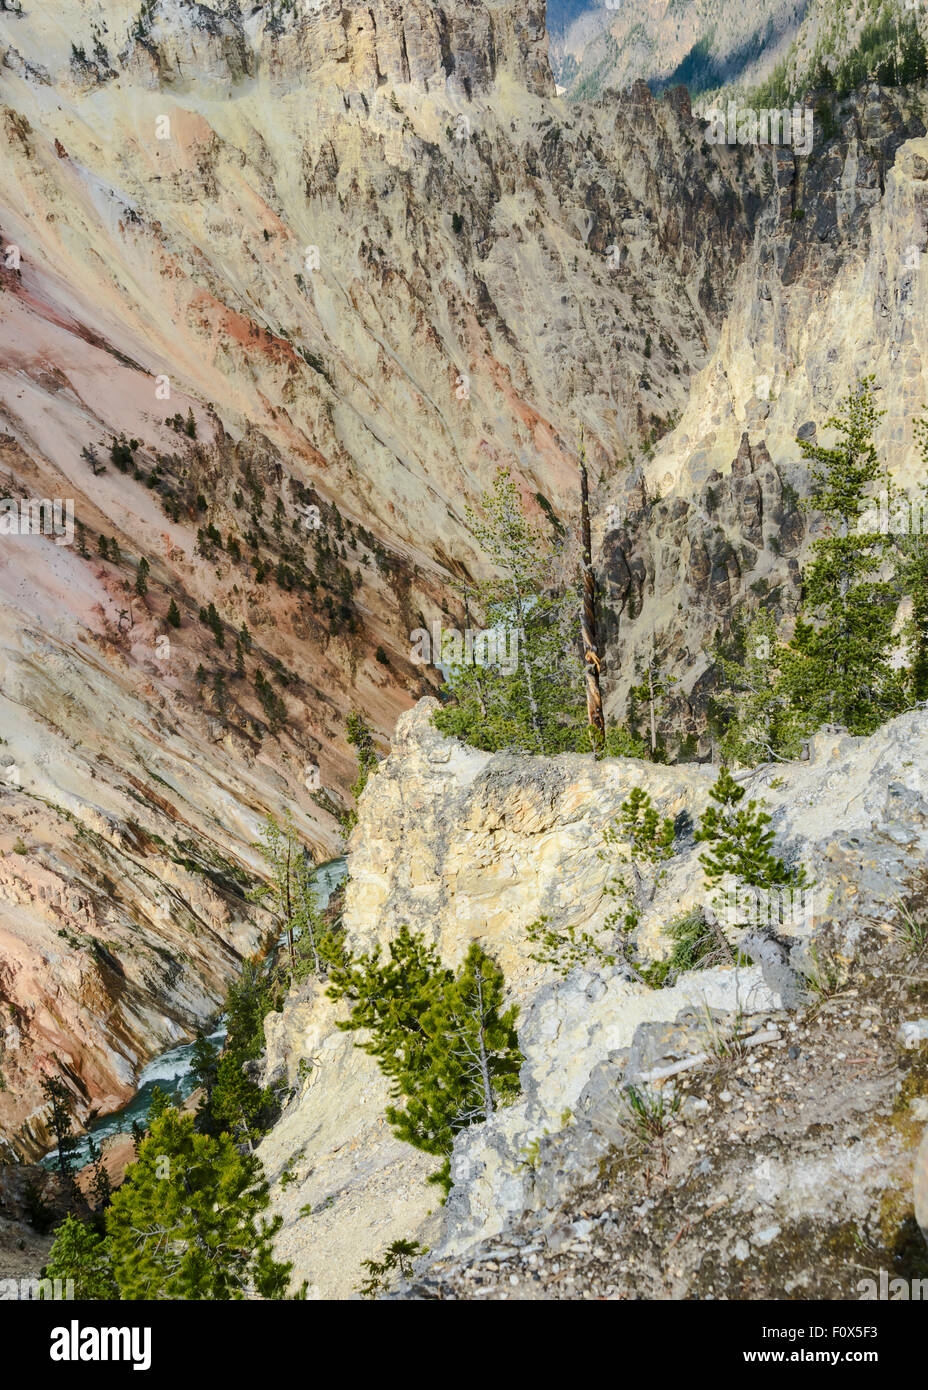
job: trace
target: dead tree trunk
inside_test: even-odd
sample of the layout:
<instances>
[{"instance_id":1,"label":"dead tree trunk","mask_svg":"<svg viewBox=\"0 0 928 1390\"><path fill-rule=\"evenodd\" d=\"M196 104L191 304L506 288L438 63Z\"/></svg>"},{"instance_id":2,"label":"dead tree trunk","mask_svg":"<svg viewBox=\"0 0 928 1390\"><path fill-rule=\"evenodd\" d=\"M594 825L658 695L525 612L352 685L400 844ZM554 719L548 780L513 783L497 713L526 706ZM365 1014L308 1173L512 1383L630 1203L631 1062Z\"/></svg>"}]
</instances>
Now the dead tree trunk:
<instances>
[{"instance_id":1,"label":"dead tree trunk","mask_svg":"<svg viewBox=\"0 0 928 1390\"><path fill-rule=\"evenodd\" d=\"M581 487L581 535L583 558L583 598L581 616L581 629L586 675L587 707L591 741L595 755L600 756L604 745L605 730L600 683L600 660L597 643L595 607L596 585L592 562L588 486L584 439L581 425L579 460Z\"/></svg>"},{"instance_id":2,"label":"dead tree trunk","mask_svg":"<svg viewBox=\"0 0 928 1390\"><path fill-rule=\"evenodd\" d=\"M287 919L287 934L291 973L295 967L295 958L293 924L293 911L291 897L291 858L293 851L293 844L288 828L287 837L287 850L285 871L286 875L285 884L285 908Z\"/></svg>"},{"instance_id":3,"label":"dead tree trunk","mask_svg":"<svg viewBox=\"0 0 928 1390\"><path fill-rule=\"evenodd\" d=\"M489 1060L486 1048L485 1030L486 1016L483 1002L481 969L476 970L476 978L479 1014L478 1047L480 1077L484 1101L484 1116L487 1121L491 1118L494 1112L493 1095L489 1069Z\"/></svg>"}]
</instances>

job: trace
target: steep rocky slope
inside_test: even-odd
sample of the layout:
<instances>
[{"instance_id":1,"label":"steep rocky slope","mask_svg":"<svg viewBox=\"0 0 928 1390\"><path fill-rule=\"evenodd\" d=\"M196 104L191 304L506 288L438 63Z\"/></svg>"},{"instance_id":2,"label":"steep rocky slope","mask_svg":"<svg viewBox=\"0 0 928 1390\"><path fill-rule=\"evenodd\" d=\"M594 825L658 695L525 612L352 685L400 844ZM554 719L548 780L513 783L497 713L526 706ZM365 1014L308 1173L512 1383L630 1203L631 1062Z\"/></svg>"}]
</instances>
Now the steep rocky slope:
<instances>
[{"instance_id":1,"label":"steep rocky slope","mask_svg":"<svg viewBox=\"0 0 928 1390\"><path fill-rule=\"evenodd\" d=\"M738 6L726 6L719 0L614 0L610 3L575 4L553 5L555 21L552 27L552 65L560 83L571 98L590 99L606 88L622 88L640 79L655 87L681 82L697 93L737 81L758 81L783 60L805 27L812 27L810 12L821 8L821 0L746 0Z\"/></svg>"},{"instance_id":2,"label":"steep rocky slope","mask_svg":"<svg viewBox=\"0 0 928 1390\"><path fill-rule=\"evenodd\" d=\"M393 752L365 790L350 848L344 921L354 948L388 942L403 923L425 933L452 965L476 938L500 959L520 1015L523 1097L455 1142L450 1199L441 1213L423 1179L435 1163L392 1138L382 1116L386 1090L372 1059L334 1026L341 1012L313 985L292 993L282 1013L268 1017L267 1075L290 1080L291 1100L261 1149L284 1225L278 1245L316 1296L346 1296L361 1282L360 1259L378 1256L393 1239L419 1239L435 1260L414 1286L416 1297L658 1295L854 1297L856 1239L862 1263L912 1271L921 1267L912 1188L915 1155L928 1113L928 1008L924 949L906 940L906 914L925 929L928 722L923 711L904 715L866 741L825 730L813 741L808 761L749 773L743 784L772 810L778 850L815 877L811 913L752 939L753 965L690 970L664 989L648 989L616 967L579 968L563 981L533 960L526 927L543 912L560 929L573 925L595 932L615 903L603 890L617 866L601 856L603 830L633 787L644 787L678 827L676 853L638 932L643 959L667 954L669 922L706 899L692 827L707 802L712 769L566 756L550 760L483 754L441 737L430 725L431 702L423 702L399 721ZM663 1136L640 1136L621 1096L631 1082L662 1097L670 1119Z\"/></svg>"},{"instance_id":3,"label":"steep rocky slope","mask_svg":"<svg viewBox=\"0 0 928 1390\"><path fill-rule=\"evenodd\" d=\"M0 498L74 500L74 544L4 530L0 547L0 990L4 1014L0 1139L30 1157L47 1142L40 1073L62 1071L82 1119L127 1098L141 1062L210 1015L261 928L242 896L259 864L252 845L263 815L287 807L318 858L336 852L353 769L343 717L361 707L385 743L400 712L437 680L409 661L410 630L454 606L448 583L481 570L464 512L506 463L536 518L576 513L575 426L582 419L596 481L596 542L603 557L609 710L621 718L636 660L653 645L679 682L675 727L706 742L706 640L748 594L790 614L805 536L793 500L796 426L824 420L842 386L867 369L894 393L880 442L903 481L912 478L909 418L924 398L922 283L909 252L925 247L923 97L871 91L834 109L838 132L810 157L708 145L682 91L655 102L644 86L575 108L555 98L540 4L489 3L257 6L184 0L68 0L0 15Z\"/></svg>"},{"instance_id":4,"label":"steep rocky slope","mask_svg":"<svg viewBox=\"0 0 928 1390\"><path fill-rule=\"evenodd\" d=\"M723 323L734 268L751 244L751 210L735 193L736 170L695 142L685 102L653 109L634 94L601 113L568 114L553 98L540 6L484 4L271 7L64 0L63 5L0 11L0 494L21 504L40 497L75 503L73 540L5 531L0 552L0 693L4 1044L0 1136L30 1156L45 1143L40 1074L60 1069L73 1092L79 1118L126 1099L140 1062L214 1011L232 972L257 939L240 891L258 864L251 846L262 817L287 805L317 856L334 853L354 767L342 730L347 708L362 708L382 737L436 675L409 665L409 632L448 604L448 579L479 565L462 516L502 462L513 467L532 509L575 507L575 420L581 414L603 468L667 425ZM151 566L143 596L134 592L140 560Z\"/></svg>"},{"instance_id":5,"label":"steep rocky slope","mask_svg":"<svg viewBox=\"0 0 928 1390\"><path fill-rule=\"evenodd\" d=\"M570 100L590 100L610 88L621 89L640 79L656 91L681 82L694 95L713 94L722 89L743 94L764 88L770 79L785 79L787 92L801 90L821 61L834 70L864 43L872 57L878 36L914 21L925 32L924 9L912 0L861 0L851 7L840 0L745 0L735 7L718 0L607 0L600 4L582 0L557 0L549 6L552 66L560 86Z\"/></svg>"}]
</instances>

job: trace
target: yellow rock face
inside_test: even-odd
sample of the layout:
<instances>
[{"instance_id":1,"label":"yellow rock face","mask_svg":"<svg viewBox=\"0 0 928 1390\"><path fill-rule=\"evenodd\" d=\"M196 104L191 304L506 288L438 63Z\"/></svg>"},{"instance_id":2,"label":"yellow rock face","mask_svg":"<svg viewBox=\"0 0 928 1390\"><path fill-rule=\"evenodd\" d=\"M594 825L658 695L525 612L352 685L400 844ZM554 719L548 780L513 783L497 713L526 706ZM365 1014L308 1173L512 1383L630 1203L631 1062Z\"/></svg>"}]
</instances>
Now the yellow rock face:
<instances>
[{"instance_id":1,"label":"yellow rock face","mask_svg":"<svg viewBox=\"0 0 928 1390\"><path fill-rule=\"evenodd\" d=\"M72 505L73 539L0 533L0 748L0 846L4 892L0 986L7 1025L0 1096L0 1140L30 1156L46 1144L39 1077L68 1066L78 1118L124 1101L143 1062L206 1019L259 934L235 878L259 866L252 846L263 816L287 808L319 857L334 854L355 765L342 728L348 709L363 709L382 737L437 677L409 664L410 630L440 612L449 577L480 568L463 516L502 464L512 467L531 510L573 508L576 398L586 396L591 456L610 457L640 424L642 344L614 345L616 324L632 322L639 280L608 273L606 212L589 213L594 184L613 183L638 138L619 114L591 153L592 126L553 103L542 7L531 4L301 4L282 16L177 1L68 0L0 12L0 501L54 498ZM702 361L708 317L681 291L653 310L688 361ZM648 418L662 418L685 394L679 377L644 391ZM286 716L275 731L259 696L260 671ZM666 175L679 186L685 142L674 126ZM221 650L197 615L213 603L226 635ZM305 508L315 507L330 551L321 557ZM235 669L235 634L249 630L244 679ZM411 871L426 898L431 877L425 864ZM663 231L643 227L638 241L655 249ZM140 559L150 566L145 594L135 593ZM636 158L626 161L633 183L645 178ZM308 568L292 583L295 548Z\"/></svg>"}]
</instances>

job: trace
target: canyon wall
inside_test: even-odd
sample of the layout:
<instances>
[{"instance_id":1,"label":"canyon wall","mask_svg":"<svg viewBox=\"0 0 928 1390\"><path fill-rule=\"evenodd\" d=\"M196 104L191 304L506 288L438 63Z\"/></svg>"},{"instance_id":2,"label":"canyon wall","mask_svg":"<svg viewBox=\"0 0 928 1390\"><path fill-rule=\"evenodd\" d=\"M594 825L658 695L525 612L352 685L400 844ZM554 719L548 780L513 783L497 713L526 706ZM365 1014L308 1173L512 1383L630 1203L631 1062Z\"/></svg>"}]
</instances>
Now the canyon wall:
<instances>
[{"instance_id":1,"label":"canyon wall","mask_svg":"<svg viewBox=\"0 0 928 1390\"><path fill-rule=\"evenodd\" d=\"M897 485L915 497L926 472L913 429L928 400L925 253L928 246L928 146L922 93L870 88L849 101L834 100L834 130L826 133L816 109L814 146L808 159L783 146L717 146L761 199L750 249L738 268L724 325L707 363L692 380L688 402L678 422L622 476L605 479L596 498L594 532L602 555L607 707L619 719L650 655L677 681L666 712L671 741L690 735L701 756L713 747L706 714L715 685L709 648L734 620L763 604L789 628L798 600L800 569L820 524L796 505L809 491L809 471L796 435L828 445L834 440L827 422L856 381L872 376L881 418L875 436L877 449Z\"/></svg>"},{"instance_id":2,"label":"canyon wall","mask_svg":"<svg viewBox=\"0 0 928 1390\"><path fill-rule=\"evenodd\" d=\"M349 709L363 709L383 744L399 712L438 681L409 660L409 632L450 607L449 580L482 568L463 516L502 464L512 468L533 516L568 515L576 505L575 434L579 414L603 467L684 405L687 381L720 329L734 268L750 246L751 220L720 161L695 147L684 102L651 109L633 95L600 120L554 101L540 4L304 5L285 12L182 0L64 2L0 12L0 494L17 508L0 538L0 848L3 888L0 1137L30 1157L47 1142L42 1074L64 1077L80 1121L125 1099L144 1059L206 1019L259 933L242 895L260 863L252 846L264 816L287 807L317 858L337 852L355 764L343 727ZM28 532L30 501L73 503L69 536ZM634 253L620 277L606 254L621 229ZM649 338L663 345L643 381Z\"/></svg>"},{"instance_id":3,"label":"canyon wall","mask_svg":"<svg viewBox=\"0 0 928 1390\"><path fill-rule=\"evenodd\" d=\"M843 387L870 370L893 400L878 441L897 476L912 481L910 417L924 396L922 282L909 251L924 249L924 97L871 89L844 103L806 161L789 151L708 145L682 90L657 103L642 84L590 106L569 106L553 94L540 4L304 5L286 12L180 0L65 0L0 17L0 499L74 501L73 537L0 532L0 1000L4 1013L0 1141L30 1158L48 1142L42 1074L62 1075L82 1121L127 1099L143 1061L208 1019L264 926L246 902L262 818L287 808L317 859L337 853L355 767L343 724L350 709L364 710L383 750L400 713L437 686L437 672L410 663L410 631L457 606L449 583L486 573L465 518L501 464L511 468L530 514L544 526L577 514L576 426L585 427L603 588L607 706L621 719L637 662L652 648L678 681L675 726L709 752L707 642L737 604L765 599L790 617L808 535L797 507L796 428L823 425ZM487 892L468 914L503 920ZM704 789L708 772L694 767L676 785ZM424 923L431 888L409 898Z\"/></svg>"}]
</instances>

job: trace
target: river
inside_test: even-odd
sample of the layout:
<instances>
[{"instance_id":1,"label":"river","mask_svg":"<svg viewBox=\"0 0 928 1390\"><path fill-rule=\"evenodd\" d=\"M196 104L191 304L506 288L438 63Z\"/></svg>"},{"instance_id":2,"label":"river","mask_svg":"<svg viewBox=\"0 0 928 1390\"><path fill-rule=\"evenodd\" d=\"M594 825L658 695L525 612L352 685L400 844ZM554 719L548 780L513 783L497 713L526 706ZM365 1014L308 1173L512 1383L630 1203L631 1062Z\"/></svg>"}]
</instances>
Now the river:
<instances>
[{"instance_id":1,"label":"river","mask_svg":"<svg viewBox=\"0 0 928 1390\"><path fill-rule=\"evenodd\" d=\"M79 1136L73 1159L74 1165L80 1167L90 1161L89 1142L90 1137L99 1146L104 1140L121 1133L131 1134L133 1121L139 1121L144 1125L147 1120L154 1090L157 1086L178 1104L186 1099L197 1086L191 1071L192 1056L195 1039L176 1046L153 1059L144 1067L138 1078L138 1091L126 1106L93 1122L86 1134ZM346 862L343 856L319 865L313 876L317 898L321 906L326 906L332 894L346 877ZM221 1019L209 1036L211 1041L218 1044L225 1038L225 1026ZM45 1168L54 1168L57 1162L57 1147L39 1161Z\"/></svg>"}]
</instances>

